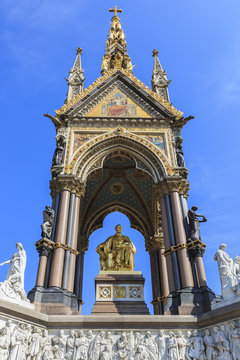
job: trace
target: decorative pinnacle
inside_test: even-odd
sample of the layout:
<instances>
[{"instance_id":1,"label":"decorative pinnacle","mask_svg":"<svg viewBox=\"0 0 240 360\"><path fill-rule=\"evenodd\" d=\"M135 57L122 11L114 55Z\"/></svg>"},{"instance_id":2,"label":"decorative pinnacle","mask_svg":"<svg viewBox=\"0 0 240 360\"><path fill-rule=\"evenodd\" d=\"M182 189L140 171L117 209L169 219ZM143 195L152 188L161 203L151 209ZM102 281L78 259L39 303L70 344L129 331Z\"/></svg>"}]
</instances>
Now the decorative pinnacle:
<instances>
[{"instance_id":1,"label":"decorative pinnacle","mask_svg":"<svg viewBox=\"0 0 240 360\"><path fill-rule=\"evenodd\" d=\"M109 12L114 12L114 16L119 16L117 15L118 11L120 13L123 11L121 9L117 9L117 5L116 7L115 5L113 9L109 9Z\"/></svg>"},{"instance_id":2,"label":"decorative pinnacle","mask_svg":"<svg viewBox=\"0 0 240 360\"><path fill-rule=\"evenodd\" d=\"M155 48L153 51L152 57L153 55L153 57L158 56L159 50L158 52Z\"/></svg>"},{"instance_id":3,"label":"decorative pinnacle","mask_svg":"<svg viewBox=\"0 0 240 360\"><path fill-rule=\"evenodd\" d=\"M79 54L82 55L82 49L83 48L79 47L76 49L77 55Z\"/></svg>"}]
</instances>

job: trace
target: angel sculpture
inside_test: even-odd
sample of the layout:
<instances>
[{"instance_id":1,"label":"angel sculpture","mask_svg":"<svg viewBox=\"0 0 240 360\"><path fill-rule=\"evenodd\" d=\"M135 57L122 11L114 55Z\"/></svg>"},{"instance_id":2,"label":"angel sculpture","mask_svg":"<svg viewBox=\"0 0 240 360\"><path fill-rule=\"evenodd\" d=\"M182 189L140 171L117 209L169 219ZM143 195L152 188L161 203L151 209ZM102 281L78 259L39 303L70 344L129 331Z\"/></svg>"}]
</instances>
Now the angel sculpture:
<instances>
[{"instance_id":1,"label":"angel sculpture","mask_svg":"<svg viewBox=\"0 0 240 360\"><path fill-rule=\"evenodd\" d=\"M44 211L43 212L43 222L41 226L42 232L41 234L42 238L47 238L45 239L51 240L51 237L53 225L55 212L54 211L50 206L46 206Z\"/></svg>"}]
</instances>

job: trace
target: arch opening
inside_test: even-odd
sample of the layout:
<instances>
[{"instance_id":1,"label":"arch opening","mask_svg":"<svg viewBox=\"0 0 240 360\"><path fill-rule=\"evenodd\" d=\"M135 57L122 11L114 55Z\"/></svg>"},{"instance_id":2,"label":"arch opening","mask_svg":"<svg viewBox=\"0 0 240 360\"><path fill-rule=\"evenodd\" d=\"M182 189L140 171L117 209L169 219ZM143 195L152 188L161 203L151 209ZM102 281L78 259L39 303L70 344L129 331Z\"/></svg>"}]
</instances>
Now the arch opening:
<instances>
[{"instance_id":1,"label":"arch opening","mask_svg":"<svg viewBox=\"0 0 240 360\"><path fill-rule=\"evenodd\" d=\"M82 314L87 315L91 313L93 305L95 301L95 292L94 280L100 269L100 265L99 256L96 251L97 246L102 242L115 233L115 227L117 224L121 224L123 229L122 234L128 236L134 244L137 250L134 259L135 264L134 269L136 271L141 271L145 279L145 285L144 289L145 295L145 301L147 304L150 311L152 313L151 298L151 275L149 257L145 250L144 242L144 238L142 234L131 226L129 218L124 214L116 211L107 215L103 221L103 227L96 230L90 235L89 242L89 247L85 254L84 267L88 269L87 274L84 270L83 285L83 296L84 304L82 307Z\"/></svg>"},{"instance_id":2,"label":"arch opening","mask_svg":"<svg viewBox=\"0 0 240 360\"><path fill-rule=\"evenodd\" d=\"M120 151L116 151L108 154L103 161L102 166L89 173L86 183L86 189L82 205L82 216L80 220L81 224L80 228L79 241L87 241L92 232L102 227L104 218L111 212L118 211L127 215L133 227L142 233L146 240L153 234L152 207L153 187L154 181L148 172L138 168L134 157L128 153Z\"/></svg>"},{"instance_id":3,"label":"arch opening","mask_svg":"<svg viewBox=\"0 0 240 360\"><path fill-rule=\"evenodd\" d=\"M151 149L152 145L147 146L147 141L133 134L116 135L116 134L111 133L106 135L102 140L100 136L99 141L86 151L75 164L72 172L77 175L82 181L86 181L89 174L94 170L102 167L104 160L108 155L117 151L122 152L120 151L130 154L135 159L137 166L148 172L152 177L155 184L165 177L168 171L168 164L163 154L157 154ZM159 152L161 150L155 150Z\"/></svg>"}]
</instances>

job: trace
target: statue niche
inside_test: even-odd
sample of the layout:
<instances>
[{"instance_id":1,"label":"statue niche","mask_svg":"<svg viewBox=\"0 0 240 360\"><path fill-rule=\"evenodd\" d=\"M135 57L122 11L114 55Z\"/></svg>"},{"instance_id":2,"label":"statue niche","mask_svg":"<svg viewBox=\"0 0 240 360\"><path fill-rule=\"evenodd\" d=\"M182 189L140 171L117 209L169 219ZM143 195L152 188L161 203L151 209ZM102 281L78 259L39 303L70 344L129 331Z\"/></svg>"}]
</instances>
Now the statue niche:
<instances>
[{"instance_id":1,"label":"statue niche","mask_svg":"<svg viewBox=\"0 0 240 360\"><path fill-rule=\"evenodd\" d=\"M116 230L116 234L110 237L105 241L99 245L96 250L100 257L100 264L101 270L112 270L117 271L121 270L128 271L133 271L134 267L134 254L136 253L136 249L134 245L128 237L122 234L122 225L116 225L115 230Z\"/></svg>"}]
</instances>

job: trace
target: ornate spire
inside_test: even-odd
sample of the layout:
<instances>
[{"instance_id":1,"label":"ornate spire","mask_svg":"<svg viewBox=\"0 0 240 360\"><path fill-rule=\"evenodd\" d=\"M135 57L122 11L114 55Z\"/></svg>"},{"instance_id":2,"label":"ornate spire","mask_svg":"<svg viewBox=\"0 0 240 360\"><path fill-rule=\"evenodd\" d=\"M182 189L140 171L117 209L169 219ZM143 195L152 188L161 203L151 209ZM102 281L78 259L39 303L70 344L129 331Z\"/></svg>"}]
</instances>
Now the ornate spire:
<instances>
[{"instance_id":1,"label":"ornate spire","mask_svg":"<svg viewBox=\"0 0 240 360\"><path fill-rule=\"evenodd\" d=\"M82 49L80 47L76 49L77 53L77 55L72 69L69 70L69 77L70 78L66 79L68 83L68 90L66 102L70 101L73 97L83 91L84 81L85 80L84 75L84 70L82 69L81 62Z\"/></svg>"},{"instance_id":2,"label":"ornate spire","mask_svg":"<svg viewBox=\"0 0 240 360\"><path fill-rule=\"evenodd\" d=\"M154 62L154 66L152 74L152 90L156 92L159 96L160 95L169 102L170 101L169 99L168 86L170 82L172 82L167 79L167 72L163 70L158 57L158 52L155 48L153 51Z\"/></svg>"},{"instance_id":3,"label":"ornate spire","mask_svg":"<svg viewBox=\"0 0 240 360\"><path fill-rule=\"evenodd\" d=\"M109 9L109 12L114 12L114 16L112 18L111 28L110 29L108 38L106 42L105 54L102 60L101 73L103 74L111 69L124 69L131 72L133 67L131 61L130 57L128 56L127 49L127 44L124 33L121 26L120 22L120 18L118 17L117 13L122 11L115 6L114 9Z\"/></svg>"}]
</instances>

